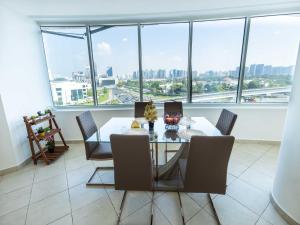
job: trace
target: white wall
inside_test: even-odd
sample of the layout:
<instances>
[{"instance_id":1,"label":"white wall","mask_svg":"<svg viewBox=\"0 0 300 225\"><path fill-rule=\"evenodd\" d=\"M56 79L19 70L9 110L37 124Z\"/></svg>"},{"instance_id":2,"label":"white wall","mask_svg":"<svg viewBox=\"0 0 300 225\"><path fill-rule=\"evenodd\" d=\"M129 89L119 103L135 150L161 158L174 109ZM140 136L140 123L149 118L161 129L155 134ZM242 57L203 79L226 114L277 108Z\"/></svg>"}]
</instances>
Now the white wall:
<instances>
[{"instance_id":1,"label":"white wall","mask_svg":"<svg viewBox=\"0 0 300 225\"><path fill-rule=\"evenodd\" d=\"M9 129L7 122L6 117L4 110L4 105L3 107L2 101L1 94L0 97L0 143L0 157L6 160L1 160L0 158L0 170L6 168L8 168L15 163L15 155L13 150L12 152L13 146L11 140L10 132L4 132L6 131L10 130Z\"/></svg>"},{"instance_id":2,"label":"white wall","mask_svg":"<svg viewBox=\"0 0 300 225\"><path fill-rule=\"evenodd\" d=\"M2 102L2 107L1 114L5 114L6 122L7 126L0 126L0 142L9 143L7 140L8 135L3 135L8 132L11 137L11 144L1 144L1 148L0 169L16 166L21 163L30 156L30 154L25 126L22 117L26 115L34 114L38 111L52 104L50 91L48 81L47 69L42 44L42 40L38 25L34 22L26 17L15 13L5 8L0 6L0 29L1 33L0 38L0 91ZM15 158L13 163L11 159L11 151Z\"/></svg>"},{"instance_id":3,"label":"white wall","mask_svg":"<svg viewBox=\"0 0 300 225\"><path fill-rule=\"evenodd\" d=\"M284 135L279 156L276 176L274 182L272 195L275 202L290 218L300 224L300 178L299 174L300 168L300 140L299 136L300 130L300 71L300 49L299 47L298 60L296 67L291 97L290 103L288 109L286 121L284 131Z\"/></svg>"},{"instance_id":4,"label":"white wall","mask_svg":"<svg viewBox=\"0 0 300 225\"><path fill-rule=\"evenodd\" d=\"M233 132L237 139L256 140L281 141L283 127L286 111L286 107L262 107L232 106L227 108L238 114L238 118L235 126ZM67 110L59 111L59 110L54 113L57 115L57 119L61 127L66 140L81 140L82 138L81 134L76 121L75 116L80 114L83 110ZM124 110L118 109L101 110L97 109L92 110L94 118L98 126L102 125L112 117L120 117L124 116L131 117L133 116L133 108ZM191 116L206 116L211 122L215 124L221 112L221 107L197 107L190 108L184 107L184 114ZM159 110L160 115L162 115L162 110Z\"/></svg>"}]
</instances>

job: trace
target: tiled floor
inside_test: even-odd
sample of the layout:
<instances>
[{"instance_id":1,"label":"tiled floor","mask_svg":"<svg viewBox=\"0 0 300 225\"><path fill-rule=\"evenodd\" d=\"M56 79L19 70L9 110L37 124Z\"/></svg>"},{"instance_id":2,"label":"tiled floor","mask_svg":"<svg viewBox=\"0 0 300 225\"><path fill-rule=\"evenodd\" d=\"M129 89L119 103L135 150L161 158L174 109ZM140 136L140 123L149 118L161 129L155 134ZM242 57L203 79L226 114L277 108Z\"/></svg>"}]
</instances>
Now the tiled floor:
<instances>
[{"instance_id":1,"label":"tiled floor","mask_svg":"<svg viewBox=\"0 0 300 225\"><path fill-rule=\"evenodd\" d=\"M108 162L95 162L85 160L84 146L80 144L72 144L69 151L61 158L50 166L45 166L41 161L36 167L31 164L16 172L0 177L0 225L42 225L46 224L57 225L111 225L115 224L123 192L116 191L112 188L87 188L85 183L96 166L112 164ZM227 225L282 225L287 224L276 212L270 203L269 196L276 167L276 161L279 147L274 145L252 144L243 144L239 143L234 146L229 166L227 195L213 195L213 200L222 224ZM188 225L214 225L216 222L205 194L187 193L181 193L185 217ZM135 225L150 224L150 207L151 193L141 192L128 192L122 216L122 224ZM182 224L181 221L178 197L176 193L156 193L154 204L154 225L173 225ZM101 173L94 179L103 180L108 180L112 178L110 173Z\"/></svg>"}]
</instances>

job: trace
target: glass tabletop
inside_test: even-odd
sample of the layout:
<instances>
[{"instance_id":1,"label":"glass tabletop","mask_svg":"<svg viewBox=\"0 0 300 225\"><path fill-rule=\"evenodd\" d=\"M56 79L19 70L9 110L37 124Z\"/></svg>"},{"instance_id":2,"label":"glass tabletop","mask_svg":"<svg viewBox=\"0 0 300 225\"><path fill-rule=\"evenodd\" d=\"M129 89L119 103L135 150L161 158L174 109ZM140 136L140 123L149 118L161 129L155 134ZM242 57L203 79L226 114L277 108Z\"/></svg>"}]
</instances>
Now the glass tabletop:
<instances>
[{"instance_id":1,"label":"glass tabletop","mask_svg":"<svg viewBox=\"0 0 300 225\"><path fill-rule=\"evenodd\" d=\"M158 143L180 143L189 142L191 137L195 135L206 136L218 136L222 135L218 129L204 117L190 117L192 118L183 117L180 121L178 126L178 130L167 130L163 118L159 118L155 123L153 132L149 132L148 127L148 122L144 120L144 118L117 117L116 117L113 117L108 121L96 132L92 136L85 141L88 142L110 142L110 134L145 135L149 135L151 143L157 142ZM141 124L141 128L131 128L131 124L133 120L137 120Z\"/></svg>"}]
</instances>

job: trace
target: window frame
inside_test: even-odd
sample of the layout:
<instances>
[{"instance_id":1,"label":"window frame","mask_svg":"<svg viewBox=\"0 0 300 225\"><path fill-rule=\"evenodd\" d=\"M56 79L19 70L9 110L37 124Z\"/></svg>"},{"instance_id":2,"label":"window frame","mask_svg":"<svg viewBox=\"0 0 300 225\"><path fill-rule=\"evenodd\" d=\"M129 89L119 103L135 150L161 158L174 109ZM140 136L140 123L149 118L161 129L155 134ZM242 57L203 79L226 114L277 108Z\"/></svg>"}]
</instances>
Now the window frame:
<instances>
[{"instance_id":1,"label":"window frame","mask_svg":"<svg viewBox=\"0 0 300 225\"><path fill-rule=\"evenodd\" d=\"M287 106L288 102L257 102L255 103L241 102L243 89L243 85L245 74L245 70L251 24L251 19L255 18L287 15L288 16L300 16L300 12L295 12L293 13L285 13L271 14L222 18L200 19L188 19L184 20L145 22L138 21L134 22L98 23L89 24L87 23L80 25L46 25L41 24L40 27L41 35L43 32L43 28L76 27L85 27L87 36L87 47L89 58L89 62L91 70L92 87L93 91L94 105L74 105L58 106L54 105L53 96L51 89L49 75L48 73L49 84L49 88L51 92L53 107L59 109L93 108L106 108L110 109L127 108L132 108L134 104L98 104L97 97L95 77L95 71L91 35L91 28L95 27L104 26L122 27L123 26L137 26L138 54L138 61L140 101L143 101L143 71L141 33L141 26L146 25L165 24L188 23L189 25L188 43L187 76L187 101L184 105L192 107L206 106L211 107L216 107L221 105L230 106L243 106L247 107L252 106L256 107L259 106L265 106L276 107ZM198 103L192 102L192 62L193 40L193 22L201 22L225 20L232 20L234 19L244 19L244 28L242 46L239 67L238 85L235 102L221 102L217 103L213 102ZM45 46L43 38L42 37L45 59L46 60ZM163 103L155 103L159 106L163 106Z\"/></svg>"}]
</instances>

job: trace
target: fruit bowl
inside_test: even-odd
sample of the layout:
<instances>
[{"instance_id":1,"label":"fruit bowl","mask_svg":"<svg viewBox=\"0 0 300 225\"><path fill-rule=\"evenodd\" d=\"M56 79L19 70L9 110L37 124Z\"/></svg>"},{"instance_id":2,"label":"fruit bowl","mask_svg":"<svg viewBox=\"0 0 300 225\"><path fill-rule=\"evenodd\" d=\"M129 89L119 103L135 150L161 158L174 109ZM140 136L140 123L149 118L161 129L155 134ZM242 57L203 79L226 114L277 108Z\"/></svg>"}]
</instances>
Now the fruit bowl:
<instances>
[{"instance_id":1,"label":"fruit bowl","mask_svg":"<svg viewBox=\"0 0 300 225\"><path fill-rule=\"evenodd\" d=\"M164 117L164 123L166 124L165 127L166 130L178 130L179 127L178 124L179 123L181 118L181 114L179 113L176 113L172 114L166 114Z\"/></svg>"},{"instance_id":2,"label":"fruit bowl","mask_svg":"<svg viewBox=\"0 0 300 225\"><path fill-rule=\"evenodd\" d=\"M181 117L180 113L175 113L177 114L169 115L171 114L167 114L164 116L164 120L165 124L170 125L177 125L179 122L181 118Z\"/></svg>"}]
</instances>

